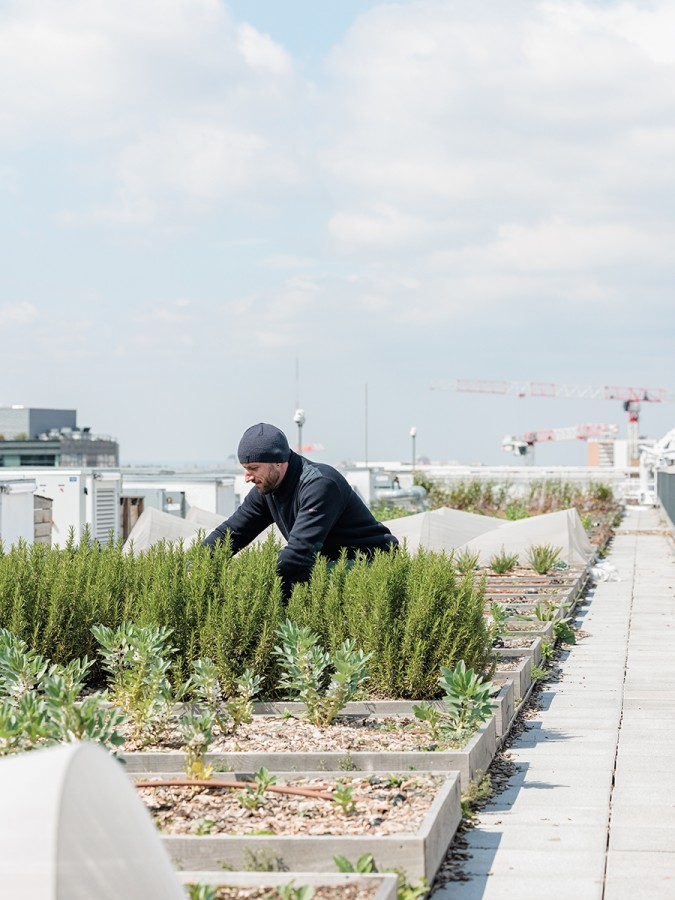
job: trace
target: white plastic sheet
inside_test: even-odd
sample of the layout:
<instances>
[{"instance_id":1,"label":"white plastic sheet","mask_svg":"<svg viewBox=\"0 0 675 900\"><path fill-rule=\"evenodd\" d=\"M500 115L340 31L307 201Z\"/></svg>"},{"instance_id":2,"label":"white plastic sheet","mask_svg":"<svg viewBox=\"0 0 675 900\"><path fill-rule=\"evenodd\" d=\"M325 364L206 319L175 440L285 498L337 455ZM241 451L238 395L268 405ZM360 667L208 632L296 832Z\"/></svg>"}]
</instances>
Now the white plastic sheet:
<instances>
[{"instance_id":1,"label":"white plastic sheet","mask_svg":"<svg viewBox=\"0 0 675 900\"><path fill-rule=\"evenodd\" d=\"M72 743L0 759L0 795L3 799L0 820L0 896L16 900L186 900L178 878L149 814L130 783L121 764L99 746L91 743Z\"/></svg>"},{"instance_id":2,"label":"white plastic sheet","mask_svg":"<svg viewBox=\"0 0 675 900\"><path fill-rule=\"evenodd\" d=\"M479 554L479 564L488 565L493 555L503 552L519 554L521 565L529 549L533 546L548 544L562 548L561 559L571 565L586 565L595 552L587 536L577 511L572 509L511 521L496 517L482 516L446 508L388 521L387 526L401 540L405 540L412 553L419 547L440 551L455 550L459 552L465 549Z\"/></svg>"}]
</instances>

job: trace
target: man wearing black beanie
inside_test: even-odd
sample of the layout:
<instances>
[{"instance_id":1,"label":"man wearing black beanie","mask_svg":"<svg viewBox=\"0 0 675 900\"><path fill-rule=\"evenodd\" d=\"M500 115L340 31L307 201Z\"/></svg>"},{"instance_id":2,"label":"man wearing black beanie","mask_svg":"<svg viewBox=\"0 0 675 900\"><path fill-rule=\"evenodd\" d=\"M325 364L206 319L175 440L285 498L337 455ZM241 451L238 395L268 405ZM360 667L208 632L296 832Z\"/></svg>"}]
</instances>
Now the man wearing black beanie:
<instances>
[{"instance_id":1,"label":"man wearing black beanie","mask_svg":"<svg viewBox=\"0 0 675 900\"><path fill-rule=\"evenodd\" d=\"M341 473L331 466L311 461L291 451L286 437L280 429L267 423L258 423L245 430L238 447L238 457L245 473L245 481L256 486L246 496L240 507L205 539L204 544L210 547L224 540L229 531L232 549L235 553L247 545L269 525L275 523L288 542L279 552L277 570L281 578L284 600L288 599L295 584L308 580L318 553L332 560L337 560L344 548L351 559L359 552L371 557L376 551L389 551L398 546L398 541L386 526L376 520L368 508Z\"/></svg>"}]
</instances>

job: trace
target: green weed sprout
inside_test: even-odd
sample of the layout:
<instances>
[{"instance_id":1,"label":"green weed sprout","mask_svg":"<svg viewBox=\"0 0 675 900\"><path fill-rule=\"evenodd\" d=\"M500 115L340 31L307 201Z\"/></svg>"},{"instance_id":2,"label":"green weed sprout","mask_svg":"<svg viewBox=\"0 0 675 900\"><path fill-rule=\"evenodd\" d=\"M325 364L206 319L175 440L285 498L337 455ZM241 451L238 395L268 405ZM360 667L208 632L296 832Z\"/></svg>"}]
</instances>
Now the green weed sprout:
<instances>
[{"instance_id":1,"label":"green weed sprout","mask_svg":"<svg viewBox=\"0 0 675 900\"><path fill-rule=\"evenodd\" d=\"M332 799L335 805L339 806L344 815L350 815L354 813L356 809L356 803L354 797L354 787L339 781L336 786L332 794Z\"/></svg>"}]
</instances>

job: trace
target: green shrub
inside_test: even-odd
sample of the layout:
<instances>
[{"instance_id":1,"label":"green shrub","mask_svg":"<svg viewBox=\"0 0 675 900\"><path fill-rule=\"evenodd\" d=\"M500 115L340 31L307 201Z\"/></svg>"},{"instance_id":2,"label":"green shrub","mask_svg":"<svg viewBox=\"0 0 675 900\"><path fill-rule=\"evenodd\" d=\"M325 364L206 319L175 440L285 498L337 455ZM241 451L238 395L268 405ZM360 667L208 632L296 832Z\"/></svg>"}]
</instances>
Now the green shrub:
<instances>
[{"instance_id":1,"label":"green shrub","mask_svg":"<svg viewBox=\"0 0 675 900\"><path fill-rule=\"evenodd\" d=\"M376 553L371 561L362 556L329 563L319 556L308 583L296 586L286 610L282 606L281 586L276 567L279 544L272 537L233 556L227 541L212 551L196 542L188 548L163 542L141 553L125 553L121 542L91 543L86 535L78 545L72 537L63 548L19 543L6 551L0 547L0 626L9 629L36 653L61 665L83 656L95 660L88 674L92 683L102 682L106 674L93 627L114 631L131 622L138 629L170 629L172 653L165 674L174 693L189 679L195 659L212 659L225 698L236 694L238 681L247 669L259 681L260 695L272 699L279 692L280 665L273 652L276 631L285 615L298 625L310 627L330 655L350 639L369 657L367 690L377 696L424 698L439 692L434 673L461 660L481 671L489 664L491 640L483 614L484 586L473 575L459 576L451 555L421 550L413 555L403 546L393 553Z\"/></svg>"}]
</instances>

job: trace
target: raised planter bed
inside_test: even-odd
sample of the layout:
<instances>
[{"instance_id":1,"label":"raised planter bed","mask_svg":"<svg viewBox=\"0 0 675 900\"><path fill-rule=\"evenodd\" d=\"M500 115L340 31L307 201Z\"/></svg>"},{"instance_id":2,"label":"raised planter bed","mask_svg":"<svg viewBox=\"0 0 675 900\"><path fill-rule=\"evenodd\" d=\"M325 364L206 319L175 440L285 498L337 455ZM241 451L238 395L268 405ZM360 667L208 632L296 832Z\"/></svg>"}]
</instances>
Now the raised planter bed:
<instances>
[{"instance_id":1,"label":"raised planter bed","mask_svg":"<svg viewBox=\"0 0 675 900\"><path fill-rule=\"evenodd\" d=\"M533 637L538 636L545 640L553 641L553 627L554 621L545 621L535 620L530 623L524 623L515 618L511 618L507 620L506 629L503 633L503 637L507 638L529 636Z\"/></svg>"},{"instance_id":2,"label":"raised planter bed","mask_svg":"<svg viewBox=\"0 0 675 900\"><path fill-rule=\"evenodd\" d=\"M494 699L496 737L498 741L502 740L508 733L515 715L515 700L516 696L514 682L512 678L507 678L501 685L500 690Z\"/></svg>"},{"instance_id":3,"label":"raised planter bed","mask_svg":"<svg viewBox=\"0 0 675 900\"><path fill-rule=\"evenodd\" d=\"M371 853L379 869L402 869L410 883L425 877L431 882L447 851L461 819L460 782L458 773L414 773L403 771L398 773L401 802L395 805L402 813L404 802L411 803L414 789L424 798L424 803L417 802L413 819L401 814L402 830L382 812L383 819L368 818L372 808L355 824L350 816L342 816L329 800L317 801L327 806L323 821L313 827L311 813L302 810L311 802L300 798L282 798L278 806L289 804L292 811L286 816L274 810L264 810L258 818L242 811L240 822L233 830L250 833L162 834L163 843L178 869L191 871L220 870L227 868L238 870L250 868L252 862L263 860L265 865L283 871L336 872L334 856L339 854L354 862L366 853ZM279 779L278 786L300 783L305 786L320 780L324 792L334 780L353 785L358 806L359 794L371 780L348 775L306 772L285 780ZM185 819L175 820L169 788L139 788L143 797L156 809L162 810L164 827L187 828ZM275 834L256 833L256 823L268 821L273 816ZM385 780L384 776L370 789L378 796L384 792ZM202 810L216 807L199 805L191 793L189 804ZM385 796L382 809L393 802ZM230 799L231 806L239 808L236 799ZM312 827L320 833L307 833ZM223 798L215 801L222 808Z\"/></svg>"},{"instance_id":4,"label":"raised planter bed","mask_svg":"<svg viewBox=\"0 0 675 900\"><path fill-rule=\"evenodd\" d=\"M474 734L463 748L458 750L364 751L323 751L215 752L206 754L206 763L213 767L214 773L246 772L253 773L263 767L274 773L296 773L300 771L324 771L328 773L356 771L379 772L402 771L454 771L460 774L463 789L480 774L488 770L496 751L497 736L494 715ZM129 774L166 772L174 774L184 772L185 754L180 751L143 751L120 753Z\"/></svg>"},{"instance_id":5,"label":"raised planter bed","mask_svg":"<svg viewBox=\"0 0 675 900\"><path fill-rule=\"evenodd\" d=\"M301 887L313 886L319 893L314 894L315 900L323 900L324 895L349 900L352 889L358 890L360 898L365 896L368 900L396 900L398 891L397 876L392 873L356 874L344 873L277 872L242 872L184 871L178 873L182 884L210 885L216 887L227 887L233 891L240 890L243 896L250 897L250 891L258 888L267 892L285 886Z\"/></svg>"},{"instance_id":6,"label":"raised planter bed","mask_svg":"<svg viewBox=\"0 0 675 900\"><path fill-rule=\"evenodd\" d=\"M502 665L498 661L494 676L495 679L512 679L514 684L516 712L523 699L527 696L532 684L532 677L531 673L532 665L532 656L517 655L512 657L502 656Z\"/></svg>"},{"instance_id":7,"label":"raised planter bed","mask_svg":"<svg viewBox=\"0 0 675 900\"><path fill-rule=\"evenodd\" d=\"M581 593L587 582L589 575L590 563L587 567L576 568L551 576L528 576L518 574L507 579L503 576L487 578L485 596L487 602L493 601L508 605L528 605L532 607L541 601L564 607L568 604L573 604Z\"/></svg>"},{"instance_id":8,"label":"raised planter bed","mask_svg":"<svg viewBox=\"0 0 675 900\"><path fill-rule=\"evenodd\" d=\"M538 636L532 637L529 635L516 637L516 635L509 635L514 638L513 643L519 643L519 645L511 647L507 646L494 648L496 655L501 659L507 659L526 656L532 658L532 665L541 665L542 657L542 637Z\"/></svg>"}]
</instances>

